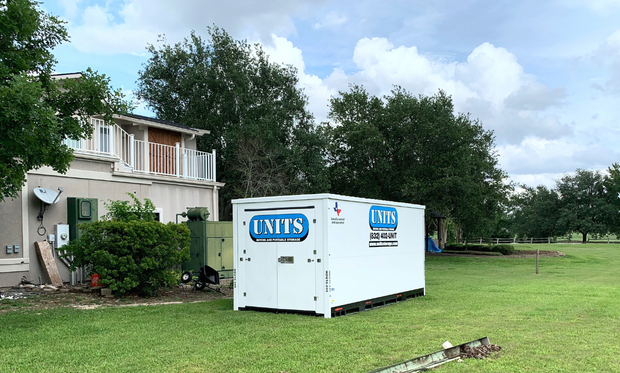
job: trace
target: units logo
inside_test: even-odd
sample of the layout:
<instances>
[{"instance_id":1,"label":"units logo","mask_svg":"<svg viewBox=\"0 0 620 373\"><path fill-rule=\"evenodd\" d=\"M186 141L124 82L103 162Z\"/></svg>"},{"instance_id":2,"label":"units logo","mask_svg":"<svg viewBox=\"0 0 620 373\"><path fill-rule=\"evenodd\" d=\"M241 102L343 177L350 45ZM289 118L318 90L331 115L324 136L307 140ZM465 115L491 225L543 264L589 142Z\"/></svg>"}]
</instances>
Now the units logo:
<instances>
[{"instance_id":1,"label":"units logo","mask_svg":"<svg viewBox=\"0 0 620 373\"><path fill-rule=\"evenodd\" d=\"M249 228L249 232L252 239L257 242L299 242L303 241L307 238L309 229L309 222L306 216L302 214L279 214L277 215L258 215L253 217L250 221Z\"/></svg>"},{"instance_id":2,"label":"units logo","mask_svg":"<svg viewBox=\"0 0 620 373\"><path fill-rule=\"evenodd\" d=\"M369 213L369 224L371 229L377 231L393 231L397 229L398 223L398 214L396 208L377 206L371 206Z\"/></svg>"}]
</instances>

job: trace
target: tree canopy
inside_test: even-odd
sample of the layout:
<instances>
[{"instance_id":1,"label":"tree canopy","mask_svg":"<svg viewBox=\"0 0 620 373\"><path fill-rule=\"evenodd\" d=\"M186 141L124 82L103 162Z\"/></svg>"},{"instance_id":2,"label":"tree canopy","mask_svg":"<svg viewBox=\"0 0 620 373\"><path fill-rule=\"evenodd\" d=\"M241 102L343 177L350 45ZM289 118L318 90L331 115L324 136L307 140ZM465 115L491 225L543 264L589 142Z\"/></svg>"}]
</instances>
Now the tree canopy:
<instances>
[{"instance_id":1,"label":"tree canopy","mask_svg":"<svg viewBox=\"0 0 620 373\"><path fill-rule=\"evenodd\" d=\"M607 196L607 192L605 188L605 179L601 172L588 170L577 169L574 175L566 175L558 181L556 187L560 197L560 206L558 223L564 233L573 232L578 232L582 234L582 242L585 243L589 233L603 234L608 232L610 217L615 215L614 206L608 203ZM612 197L617 199L617 195Z\"/></svg>"},{"instance_id":2,"label":"tree canopy","mask_svg":"<svg viewBox=\"0 0 620 373\"><path fill-rule=\"evenodd\" d=\"M229 201L233 198L302 193L326 192L329 185L324 173L323 150L326 144L314 125L314 117L306 110L307 98L297 86L297 72L295 68L270 62L261 46L235 40L223 30L215 26L208 28L209 39L205 40L193 32L183 42L173 45L147 46L151 56L139 74L137 95L161 118L208 130L212 133L199 139L198 148L204 151L216 150L218 175L226 185L220 194L221 218L230 218Z\"/></svg>"},{"instance_id":3,"label":"tree canopy","mask_svg":"<svg viewBox=\"0 0 620 373\"><path fill-rule=\"evenodd\" d=\"M86 118L92 115L101 114L109 121L113 113L130 109L120 92L111 90L108 79L88 69L79 80L67 79L63 80L55 79L52 75L56 61L51 51L57 44L70 40L63 22L39 9L39 3L31 0L0 1L2 8L0 15L0 134L0 202L7 197L16 198L25 182L27 171L50 165L54 170L62 173L66 172L73 157L73 151L62 143L65 138L89 137L92 129Z\"/></svg>"},{"instance_id":4,"label":"tree canopy","mask_svg":"<svg viewBox=\"0 0 620 373\"><path fill-rule=\"evenodd\" d=\"M504 183L505 173L497 165L497 156L494 150L494 137L492 131L484 130L479 122L463 114L455 114L451 97L440 91L432 96L416 96L397 86L391 94L382 98L370 95L363 87L353 85L348 92L342 92L331 100L330 120L331 124L326 130L329 144L328 161L332 192L347 195L421 204L452 219L466 236L482 235L494 228L497 219L501 217L510 186Z\"/></svg>"},{"instance_id":5,"label":"tree canopy","mask_svg":"<svg viewBox=\"0 0 620 373\"><path fill-rule=\"evenodd\" d=\"M558 225L558 219L560 208L560 196L556 190L540 185L535 188L522 185L523 191L514 195L512 199L511 229L513 233L525 237L553 237L564 234L563 228Z\"/></svg>"}]
</instances>

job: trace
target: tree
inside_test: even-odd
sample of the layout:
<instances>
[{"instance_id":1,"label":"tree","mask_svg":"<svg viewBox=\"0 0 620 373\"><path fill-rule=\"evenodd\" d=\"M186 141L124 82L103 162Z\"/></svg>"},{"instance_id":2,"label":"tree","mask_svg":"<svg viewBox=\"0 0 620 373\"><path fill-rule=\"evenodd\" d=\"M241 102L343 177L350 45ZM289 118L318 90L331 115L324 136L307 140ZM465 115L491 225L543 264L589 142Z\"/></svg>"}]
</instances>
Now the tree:
<instances>
[{"instance_id":1,"label":"tree","mask_svg":"<svg viewBox=\"0 0 620 373\"><path fill-rule=\"evenodd\" d=\"M67 138L89 137L92 129L86 118L91 115L101 114L109 121L113 113L130 109L120 92L111 90L109 86L109 79L88 69L79 80L56 80L52 75L52 70L56 62L51 52L54 47L69 39L62 21L38 9L39 3L31 0L1 0L0 5L0 90L0 185L0 202L7 197L15 198L24 184L28 170L49 166L61 173L66 172L73 157L72 150L61 143Z\"/></svg>"},{"instance_id":2,"label":"tree","mask_svg":"<svg viewBox=\"0 0 620 373\"><path fill-rule=\"evenodd\" d=\"M562 230L566 232L578 232L582 234L582 242L586 243L588 233L605 234L608 230L608 226L609 216L615 215L614 206L609 204L607 200L607 194L605 188L603 175L598 171L594 171L577 169L574 175L566 175L556 182L556 186L557 190L560 195L560 209L558 223Z\"/></svg>"},{"instance_id":3,"label":"tree","mask_svg":"<svg viewBox=\"0 0 620 373\"><path fill-rule=\"evenodd\" d=\"M230 202L232 198L327 191L329 185L324 170L323 154L326 144L315 126L312 114L306 110L307 98L296 86L298 81L296 68L271 63L259 44L254 45L232 39L224 30L214 26L208 28L209 40L204 40L193 32L182 42L174 45L164 44L158 48L153 45L147 46L151 56L140 73L137 94L156 114L158 118L177 122L211 131L211 135L200 137L197 148L204 151L216 150L219 181L226 183L220 195L220 209L223 218L230 218Z\"/></svg>"},{"instance_id":4,"label":"tree","mask_svg":"<svg viewBox=\"0 0 620 373\"><path fill-rule=\"evenodd\" d=\"M620 235L620 164L615 163L607 169L608 175L605 176L604 183L606 194L606 201L610 208L610 211L607 217L607 227L608 231L617 235Z\"/></svg>"},{"instance_id":5,"label":"tree","mask_svg":"<svg viewBox=\"0 0 620 373\"><path fill-rule=\"evenodd\" d=\"M485 131L479 122L461 114L455 114L451 97L440 91L434 96L414 96L398 86L390 94L382 99L371 95L362 87L353 85L348 92L342 92L331 100L330 125L326 130L330 144L328 162L332 192L355 196L421 204L452 219L464 234L466 238L487 233L496 226L496 221L501 218L508 191L512 187L503 182L506 175L497 165L497 156L494 151L494 137L492 131Z\"/></svg>"},{"instance_id":6,"label":"tree","mask_svg":"<svg viewBox=\"0 0 620 373\"><path fill-rule=\"evenodd\" d=\"M522 186L523 191L514 195L512 199L511 224L511 231L519 236L528 237L552 237L568 233L561 228L558 224L558 217L560 213L560 196L556 190L540 185L535 188Z\"/></svg>"}]
</instances>

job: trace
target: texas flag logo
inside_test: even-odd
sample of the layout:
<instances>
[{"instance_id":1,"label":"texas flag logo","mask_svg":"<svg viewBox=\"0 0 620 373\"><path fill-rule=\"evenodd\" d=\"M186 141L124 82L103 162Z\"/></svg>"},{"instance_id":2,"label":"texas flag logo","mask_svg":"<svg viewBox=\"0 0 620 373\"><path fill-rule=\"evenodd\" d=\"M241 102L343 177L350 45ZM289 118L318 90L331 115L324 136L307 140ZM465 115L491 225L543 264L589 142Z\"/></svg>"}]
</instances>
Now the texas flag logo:
<instances>
[{"instance_id":1,"label":"texas flag logo","mask_svg":"<svg viewBox=\"0 0 620 373\"><path fill-rule=\"evenodd\" d=\"M338 204L336 201L335 204L334 210L337 214L339 217L339 215L342 210L338 208Z\"/></svg>"}]
</instances>

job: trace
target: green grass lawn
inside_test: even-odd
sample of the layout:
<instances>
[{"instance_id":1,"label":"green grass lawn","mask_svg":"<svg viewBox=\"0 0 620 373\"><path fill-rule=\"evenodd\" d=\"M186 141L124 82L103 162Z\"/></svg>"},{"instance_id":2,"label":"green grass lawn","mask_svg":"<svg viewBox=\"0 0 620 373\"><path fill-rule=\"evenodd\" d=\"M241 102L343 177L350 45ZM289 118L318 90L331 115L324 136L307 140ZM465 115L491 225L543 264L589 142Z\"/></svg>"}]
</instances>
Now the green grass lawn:
<instances>
[{"instance_id":1,"label":"green grass lawn","mask_svg":"<svg viewBox=\"0 0 620 373\"><path fill-rule=\"evenodd\" d=\"M374 310L332 319L295 315L232 311L232 299L193 304L84 310L61 308L43 311L19 311L0 315L0 371L99 372L103 371L126 372L146 371L197 372L364 372L439 350L446 339L455 345L486 336L504 349L493 359L446 363L437 371L446 372L620 372L620 245L519 245L518 249L558 250L567 253L566 257L540 258L540 275L535 274L535 259L512 259L497 257L429 257L426 263L427 296Z\"/></svg>"}]
</instances>

